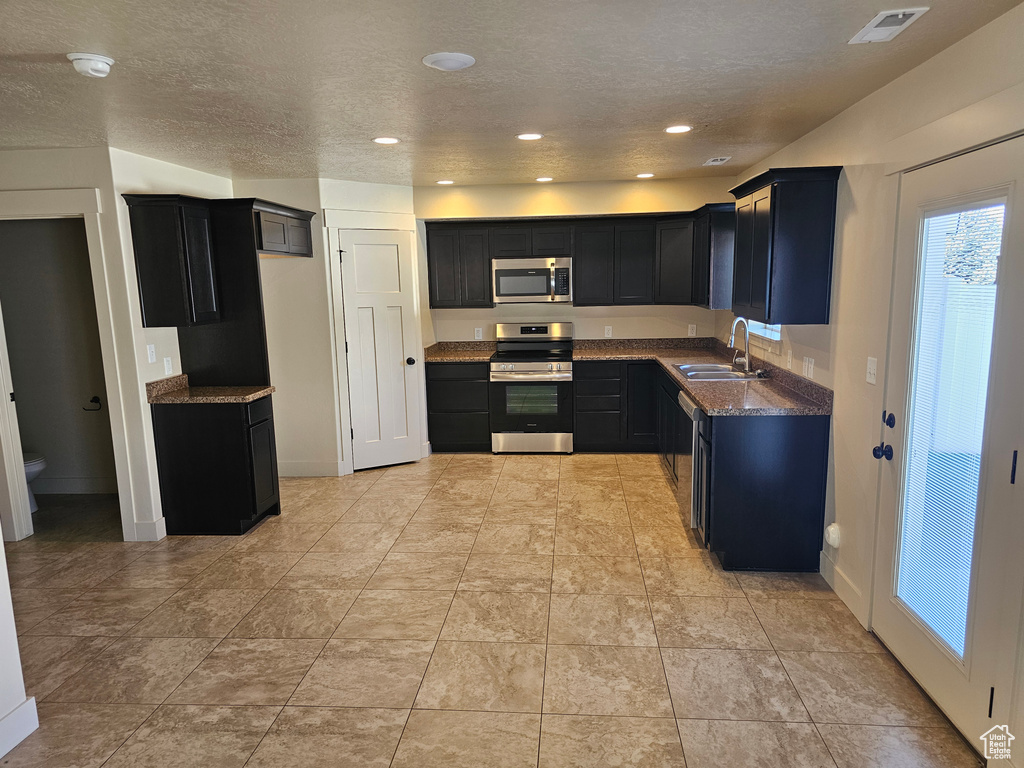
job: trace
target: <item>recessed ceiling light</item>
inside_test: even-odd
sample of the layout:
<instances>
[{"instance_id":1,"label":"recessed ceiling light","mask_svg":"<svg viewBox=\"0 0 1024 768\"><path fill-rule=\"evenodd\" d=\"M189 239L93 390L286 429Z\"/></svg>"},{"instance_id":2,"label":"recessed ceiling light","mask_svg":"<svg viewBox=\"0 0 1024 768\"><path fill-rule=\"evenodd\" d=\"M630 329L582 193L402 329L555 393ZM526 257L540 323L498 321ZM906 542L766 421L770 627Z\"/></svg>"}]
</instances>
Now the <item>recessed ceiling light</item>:
<instances>
[{"instance_id":1,"label":"recessed ceiling light","mask_svg":"<svg viewBox=\"0 0 1024 768\"><path fill-rule=\"evenodd\" d=\"M391 145L399 143L401 141L397 138L389 137L379 137L373 139L373 142L384 145Z\"/></svg>"},{"instance_id":2,"label":"recessed ceiling light","mask_svg":"<svg viewBox=\"0 0 1024 768\"><path fill-rule=\"evenodd\" d=\"M681 133L685 133L691 131L693 127L686 125L677 125L675 126L671 126L665 129L666 132L674 134Z\"/></svg>"},{"instance_id":3,"label":"recessed ceiling light","mask_svg":"<svg viewBox=\"0 0 1024 768\"><path fill-rule=\"evenodd\" d=\"M553 181L553 177L538 177L535 181L542 182L548 182Z\"/></svg>"},{"instance_id":4,"label":"recessed ceiling light","mask_svg":"<svg viewBox=\"0 0 1024 768\"><path fill-rule=\"evenodd\" d=\"M653 173L639 173L641 174L637 174L637 178L642 179L646 179L655 177Z\"/></svg>"},{"instance_id":5,"label":"recessed ceiling light","mask_svg":"<svg viewBox=\"0 0 1024 768\"><path fill-rule=\"evenodd\" d=\"M450 185L454 184L454 181L450 180L440 180L435 183L442 185Z\"/></svg>"},{"instance_id":6,"label":"recessed ceiling light","mask_svg":"<svg viewBox=\"0 0 1024 768\"><path fill-rule=\"evenodd\" d=\"M476 62L475 58L467 54L451 52L440 52L427 55L422 59L422 63L429 67L437 69L441 71L449 72L462 70L473 66Z\"/></svg>"},{"instance_id":7,"label":"recessed ceiling light","mask_svg":"<svg viewBox=\"0 0 1024 768\"><path fill-rule=\"evenodd\" d=\"M543 138L543 134L537 133L525 133L517 135L518 139L526 141L533 141L538 140Z\"/></svg>"}]
</instances>

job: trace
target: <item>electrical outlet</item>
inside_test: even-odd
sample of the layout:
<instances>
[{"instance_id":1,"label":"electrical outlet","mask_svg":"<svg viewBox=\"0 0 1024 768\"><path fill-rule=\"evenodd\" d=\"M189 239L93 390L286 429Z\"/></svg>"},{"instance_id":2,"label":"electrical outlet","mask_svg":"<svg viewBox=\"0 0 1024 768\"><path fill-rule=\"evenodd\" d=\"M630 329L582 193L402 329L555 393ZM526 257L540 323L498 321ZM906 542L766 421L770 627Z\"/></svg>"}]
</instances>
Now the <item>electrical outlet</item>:
<instances>
[{"instance_id":1,"label":"electrical outlet","mask_svg":"<svg viewBox=\"0 0 1024 768\"><path fill-rule=\"evenodd\" d=\"M604 330L604 334L606 338L611 338L612 336L612 326L605 326Z\"/></svg>"},{"instance_id":2,"label":"electrical outlet","mask_svg":"<svg viewBox=\"0 0 1024 768\"><path fill-rule=\"evenodd\" d=\"M163 358L164 366L165 375L171 376L173 372L173 366L171 357L167 357Z\"/></svg>"},{"instance_id":3,"label":"electrical outlet","mask_svg":"<svg viewBox=\"0 0 1024 768\"><path fill-rule=\"evenodd\" d=\"M806 356L803 359L803 376L809 379L813 378L814 366L814 359Z\"/></svg>"},{"instance_id":4,"label":"electrical outlet","mask_svg":"<svg viewBox=\"0 0 1024 768\"><path fill-rule=\"evenodd\" d=\"M697 335L697 324L688 324L688 336L693 337Z\"/></svg>"},{"instance_id":5,"label":"electrical outlet","mask_svg":"<svg viewBox=\"0 0 1024 768\"><path fill-rule=\"evenodd\" d=\"M147 355L149 363L156 363L156 352L154 343L147 345Z\"/></svg>"},{"instance_id":6,"label":"electrical outlet","mask_svg":"<svg viewBox=\"0 0 1024 768\"><path fill-rule=\"evenodd\" d=\"M788 370L792 370L792 361L793 359L792 350L787 350L787 362L786 362Z\"/></svg>"},{"instance_id":7,"label":"electrical outlet","mask_svg":"<svg viewBox=\"0 0 1024 768\"><path fill-rule=\"evenodd\" d=\"M877 359L873 357L868 357L867 360L866 381L870 384L875 385L877 381Z\"/></svg>"},{"instance_id":8,"label":"electrical outlet","mask_svg":"<svg viewBox=\"0 0 1024 768\"><path fill-rule=\"evenodd\" d=\"M482 335L482 328L479 328L479 327L474 329L474 339L477 340L482 340L483 336Z\"/></svg>"}]
</instances>

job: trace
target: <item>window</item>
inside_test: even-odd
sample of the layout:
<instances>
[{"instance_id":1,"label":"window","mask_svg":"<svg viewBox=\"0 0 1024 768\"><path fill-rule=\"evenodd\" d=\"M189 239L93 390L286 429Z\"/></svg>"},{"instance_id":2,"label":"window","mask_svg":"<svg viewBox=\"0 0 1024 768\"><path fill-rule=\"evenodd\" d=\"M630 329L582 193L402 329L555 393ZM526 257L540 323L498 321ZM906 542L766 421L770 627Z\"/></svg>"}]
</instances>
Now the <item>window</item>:
<instances>
[{"instance_id":1,"label":"window","mask_svg":"<svg viewBox=\"0 0 1024 768\"><path fill-rule=\"evenodd\" d=\"M781 341L781 325L769 325L756 321L750 320L748 323L751 335L755 335L771 341Z\"/></svg>"}]
</instances>

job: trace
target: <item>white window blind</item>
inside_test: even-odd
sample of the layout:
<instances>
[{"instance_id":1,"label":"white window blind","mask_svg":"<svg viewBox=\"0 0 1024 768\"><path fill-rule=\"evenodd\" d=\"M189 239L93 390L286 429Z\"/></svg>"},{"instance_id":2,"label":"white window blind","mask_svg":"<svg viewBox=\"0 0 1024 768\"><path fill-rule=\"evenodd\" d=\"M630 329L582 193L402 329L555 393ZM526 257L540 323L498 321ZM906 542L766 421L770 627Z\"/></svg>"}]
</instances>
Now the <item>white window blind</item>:
<instances>
[{"instance_id":1,"label":"white window blind","mask_svg":"<svg viewBox=\"0 0 1024 768\"><path fill-rule=\"evenodd\" d=\"M989 204L926 216L924 222L909 411L906 473L903 490L896 594L960 659L964 657L984 423L996 293L996 273L1001 249L1005 204Z\"/></svg>"}]
</instances>

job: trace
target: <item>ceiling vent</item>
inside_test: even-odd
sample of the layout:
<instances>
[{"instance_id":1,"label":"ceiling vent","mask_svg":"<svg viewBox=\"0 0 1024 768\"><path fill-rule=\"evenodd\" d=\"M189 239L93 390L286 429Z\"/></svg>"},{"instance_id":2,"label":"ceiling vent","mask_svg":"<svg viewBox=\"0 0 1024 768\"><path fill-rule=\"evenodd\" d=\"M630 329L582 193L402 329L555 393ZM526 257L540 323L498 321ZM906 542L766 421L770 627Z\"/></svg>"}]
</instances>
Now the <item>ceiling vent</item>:
<instances>
[{"instance_id":1,"label":"ceiling vent","mask_svg":"<svg viewBox=\"0 0 1024 768\"><path fill-rule=\"evenodd\" d=\"M732 159L731 156L721 156L719 157L714 157L709 159L702 164L705 166L716 166L723 165Z\"/></svg>"},{"instance_id":2,"label":"ceiling vent","mask_svg":"<svg viewBox=\"0 0 1024 768\"><path fill-rule=\"evenodd\" d=\"M884 11L877 15L848 42L851 44L886 42L891 40L929 10L928 6L908 9Z\"/></svg>"}]
</instances>

